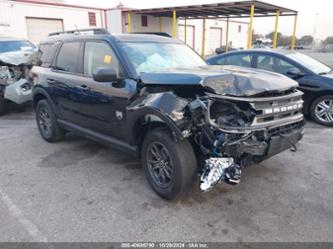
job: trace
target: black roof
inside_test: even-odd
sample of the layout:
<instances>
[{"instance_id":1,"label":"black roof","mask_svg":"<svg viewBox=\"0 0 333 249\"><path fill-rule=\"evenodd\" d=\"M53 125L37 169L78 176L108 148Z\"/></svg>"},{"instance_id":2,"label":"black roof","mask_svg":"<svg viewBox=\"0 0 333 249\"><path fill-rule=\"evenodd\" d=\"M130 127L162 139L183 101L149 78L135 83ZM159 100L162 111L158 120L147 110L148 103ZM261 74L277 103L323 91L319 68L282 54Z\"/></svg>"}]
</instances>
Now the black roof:
<instances>
[{"instance_id":1,"label":"black roof","mask_svg":"<svg viewBox=\"0 0 333 249\"><path fill-rule=\"evenodd\" d=\"M271 50L273 49L262 49L256 48L258 49L253 49L239 50L235 50L231 51L221 54L214 55L206 59L209 59L226 55L242 53L249 53L253 52L255 53L260 52L264 53L279 54L287 55L288 54L295 53L297 52L293 50L279 49Z\"/></svg>"},{"instance_id":2,"label":"black roof","mask_svg":"<svg viewBox=\"0 0 333 249\"><path fill-rule=\"evenodd\" d=\"M62 33L58 35L52 35L50 36L45 40L40 43L52 43L58 41L66 41L81 40L104 39L109 39L113 40L117 42L149 42L172 43L183 43L179 40L163 36L152 34L133 34L129 33L125 34L99 34L95 35L77 34L72 34Z\"/></svg>"}]
</instances>

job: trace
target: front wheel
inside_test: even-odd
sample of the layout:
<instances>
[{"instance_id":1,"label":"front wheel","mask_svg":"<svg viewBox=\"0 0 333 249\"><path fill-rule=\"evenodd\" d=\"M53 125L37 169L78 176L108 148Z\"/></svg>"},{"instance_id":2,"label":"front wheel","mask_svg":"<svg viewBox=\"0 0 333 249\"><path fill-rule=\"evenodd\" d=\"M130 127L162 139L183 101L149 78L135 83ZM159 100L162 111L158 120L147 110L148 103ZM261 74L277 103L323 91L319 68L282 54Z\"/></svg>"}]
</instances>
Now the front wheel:
<instances>
[{"instance_id":1,"label":"front wheel","mask_svg":"<svg viewBox=\"0 0 333 249\"><path fill-rule=\"evenodd\" d=\"M163 198L170 200L177 198L190 191L193 185L197 172L197 161L191 144L186 140L178 141L176 142L168 130L164 128L158 128L148 133L148 134L144 140L142 148L142 161L146 177L150 185L157 194Z\"/></svg>"},{"instance_id":2,"label":"front wheel","mask_svg":"<svg viewBox=\"0 0 333 249\"><path fill-rule=\"evenodd\" d=\"M333 126L333 95L328 95L317 98L314 102L313 102L310 108L310 114L312 119L316 122L322 125L329 126Z\"/></svg>"}]
</instances>

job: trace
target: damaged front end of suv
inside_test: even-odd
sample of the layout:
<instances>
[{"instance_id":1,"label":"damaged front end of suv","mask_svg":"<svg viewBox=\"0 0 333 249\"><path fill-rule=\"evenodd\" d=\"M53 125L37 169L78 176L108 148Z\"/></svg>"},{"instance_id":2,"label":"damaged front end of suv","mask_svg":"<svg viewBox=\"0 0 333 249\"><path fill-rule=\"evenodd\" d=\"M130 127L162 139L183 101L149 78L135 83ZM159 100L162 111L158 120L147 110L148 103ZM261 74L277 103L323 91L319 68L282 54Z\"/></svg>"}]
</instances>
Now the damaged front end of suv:
<instances>
[{"instance_id":1,"label":"damaged front end of suv","mask_svg":"<svg viewBox=\"0 0 333 249\"><path fill-rule=\"evenodd\" d=\"M35 57L35 53L28 51L10 51L12 52L0 53L0 115L5 114L7 107L8 102L14 103L17 105L22 105L30 101L32 97L32 81L29 74L34 62Z\"/></svg>"},{"instance_id":2,"label":"damaged front end of suv","mask_svg":"<svg viewBox=\"0 0 333 249\"><path fill-rule=\"evenodd\" d=\"M216 66L206 66L195 69L180 69L169 71L141 74L142 88L140 95L129 107L129 111L137 111L149 108L155 111L157 115L146 115L146 122L161 121L167 124L171 128L175 139L188 139L193 146L200 163L199 170L201 183L200 188L205 192L222 181L233 185L240 183L241 171L242 167L258 163L289 148L296 149L295 144L302 138L304 122L302 111L303 102L302 93L296 89L297 83L282 75L258 70L241 68L232 66L222 67Z\"/></svg>"}]
</instances>

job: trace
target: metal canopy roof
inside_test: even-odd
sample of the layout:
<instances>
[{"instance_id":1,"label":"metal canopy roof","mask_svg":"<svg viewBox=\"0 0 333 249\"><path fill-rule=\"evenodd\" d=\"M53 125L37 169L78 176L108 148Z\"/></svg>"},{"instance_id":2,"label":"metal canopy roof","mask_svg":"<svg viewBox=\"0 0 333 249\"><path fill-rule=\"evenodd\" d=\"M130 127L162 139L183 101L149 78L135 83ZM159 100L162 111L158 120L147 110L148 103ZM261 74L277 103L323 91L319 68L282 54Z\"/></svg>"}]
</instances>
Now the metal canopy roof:
<instances>
[{"instance_id":1,"label":"metal canopy roof","mask_svg":"<svg viewBox=\"0 0 333 249\"><path fill-rule=\"evenodd\" d=\"M253 0L255 1L241 1L220 3L185 6L170 7L164 8L142 9L138 9L127 11L136 14L140 14L151 15L155 17L172 17L172 13L175 9L178 18L197 19L208 18L237 18L250 17L250 10L252 3L255 6L254 17L262 17L275 16L277 11L280 11L280 16L292 16L297 15L297 11L267 3L260 1Z\"/></svg>"}]
</instances>

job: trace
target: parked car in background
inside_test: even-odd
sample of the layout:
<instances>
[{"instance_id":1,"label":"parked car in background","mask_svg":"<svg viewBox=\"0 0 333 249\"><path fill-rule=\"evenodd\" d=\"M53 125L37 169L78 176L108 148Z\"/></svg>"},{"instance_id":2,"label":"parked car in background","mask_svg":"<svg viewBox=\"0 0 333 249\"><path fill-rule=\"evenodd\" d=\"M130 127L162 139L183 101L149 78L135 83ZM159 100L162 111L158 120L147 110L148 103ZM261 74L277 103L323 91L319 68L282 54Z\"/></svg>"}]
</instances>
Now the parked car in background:
<instances>
[{"instance_id":1,"label":"parked car in background","mask_svg":"<svg viewBox=\"0 0 333 249\"><path fill-rule=\"evenodd\" d=\"M211 57L206 60L207 63L213 65L235 65L252 68L256 68L279 73L287 76L299 82L299 89L304 92L303 98L305 102L304 105L304 113L309 115L316 123L328 126L333 126L333 72L330 67L304 54L292 51L251 50L246 50L242 51L237 51Z\"/></svg>"},{"instance_id":2,"label":"parked car in background","mask_svg":"<svg viewBox=\"0 0 333 249\"><path fill-rule=\"evenodd\" d=\"M32 43L26 40L23 40L11 38L0 38L0 116L6 113L10 102L14 103L18 105L23 105L31 100L32 87L32 83L29 79L29 73L33 65L37 49Z\"/></svg>"},{"instance_id":3,"label":"parked car in background","mask_svg":"<svg viewBox=\"0 0 333 249\"><path fill-rule=\"evenodd\" d=\"M174 199L189 191L200 174L200 188L205 192L221 182L234 185L240 182L241 171L240 167L257 163L294 146L302 138L304 122L302 112L302 93L296 89L298 85L296 81L275 73L237 67L208 66L198 54L182 42L171 38L155 35L129 34L111 35L107 32L102 35L99 29L99 35L77 35L65 33L51 36L40 44L40 51L37 64L32 71L34 75L33 103L36 113L36 120L41 135L47 142L55 142L62 139L66 131L70 131L105 144L114 146L136 155L140 155L147 180L156 193L167 199Z\"/></svg>"}]
</instances>

